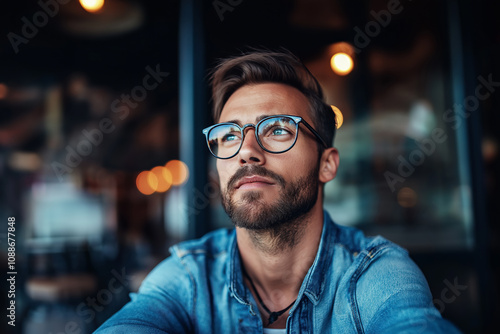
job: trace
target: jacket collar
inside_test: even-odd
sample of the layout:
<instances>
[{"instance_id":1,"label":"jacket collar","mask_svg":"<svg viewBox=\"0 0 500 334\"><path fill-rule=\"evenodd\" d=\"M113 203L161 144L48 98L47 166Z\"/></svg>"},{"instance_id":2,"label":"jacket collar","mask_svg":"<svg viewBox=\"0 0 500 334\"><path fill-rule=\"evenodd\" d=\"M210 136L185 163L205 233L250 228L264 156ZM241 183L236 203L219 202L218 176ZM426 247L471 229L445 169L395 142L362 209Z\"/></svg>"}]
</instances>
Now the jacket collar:
<instances>
[{"instance_id":1,"label":"jacket collar","mask_svg":"<svg viewBox=\"0 0 500 334\"><path fill-rule=\"evenodd\" d=\"M302 298L302 294L306 295L315 306L318 303L326 282L329 276L327 273L331 270L334 246L337 235L337 230L336 226L331 219L329 214L324 210L324 217L323 228L319 247L314 261L304 279L297 299Z\"/></svg>"},{"instance_id":2,"label":"jacket collar","mask_svg":"<svg viewBox=\"0 0 500 334\"><path fill-rule=\"evenodd\" d=\"M313 263L309 269L304 279L298 294L297 300L300 300L305 294L315 306L318 303L325 284L325 280L327 276L327 272L331 266L331 260L333 257L333 248L337 234L337 228L326 211L324 211L324 217L322 233L318 250ZM248 290L244 284L241 268L241 261L236 238L236 231L234 230L229 245L230 262L228 267L227 276L229 284L229 291L240 303L250 305ZM295 308L294 306L291 311Z\"/></svg>"}]
</instances>

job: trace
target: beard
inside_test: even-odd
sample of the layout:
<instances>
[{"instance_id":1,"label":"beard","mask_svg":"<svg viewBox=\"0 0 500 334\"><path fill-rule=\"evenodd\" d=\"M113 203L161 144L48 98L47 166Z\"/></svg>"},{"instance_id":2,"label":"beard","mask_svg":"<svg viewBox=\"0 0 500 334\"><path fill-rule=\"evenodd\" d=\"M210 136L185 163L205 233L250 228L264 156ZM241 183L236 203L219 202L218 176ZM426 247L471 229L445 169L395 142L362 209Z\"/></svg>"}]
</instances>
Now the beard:
<instances>
[{"instance_id":1,"label":"beard","mask_svg":"<svg viewBox=\"0 0 500 334\"><path fill-rule=\"evenodd\" d=\"M281 176L261 166L249 166L240 168L229 180L226 190L222 192L222 203L223 207L235 226L249 230L252 240L256 246L269 252L276 253L293 247L299 240L307 225L307 215L316 203L318 196L319 175L318 166L312 169L306 176L287 183ZM235 185L242 177L256 175L272 179L280 189L278 198L272 202L263 201L262 191L246 191L238 201L234 200Z\"/></svg>"}]
</instances>

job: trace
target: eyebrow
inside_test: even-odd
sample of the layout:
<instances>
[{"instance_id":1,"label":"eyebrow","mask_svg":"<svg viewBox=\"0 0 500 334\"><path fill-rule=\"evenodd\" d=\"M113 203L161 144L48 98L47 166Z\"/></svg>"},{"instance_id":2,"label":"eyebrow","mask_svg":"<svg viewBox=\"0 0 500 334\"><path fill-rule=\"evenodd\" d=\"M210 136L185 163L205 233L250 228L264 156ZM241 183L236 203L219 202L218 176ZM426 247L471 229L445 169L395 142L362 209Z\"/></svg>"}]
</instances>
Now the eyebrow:
<instances>
[{"instance_id":1,"label":"eyebrow","mask_svg":"<svg viewBox=\"0 0 500 334\"><path fill-rule=\"evenodd\" d=\"M270 116L274 116L275 115L264 114L257 117L256 117L254 125L255 124L256 124L263 119ZM242 126L242 123L238 120L234 119L232 120L226 121L223 123L234 123L240 125L238 126Z\"/></svg>"}]
</instances>

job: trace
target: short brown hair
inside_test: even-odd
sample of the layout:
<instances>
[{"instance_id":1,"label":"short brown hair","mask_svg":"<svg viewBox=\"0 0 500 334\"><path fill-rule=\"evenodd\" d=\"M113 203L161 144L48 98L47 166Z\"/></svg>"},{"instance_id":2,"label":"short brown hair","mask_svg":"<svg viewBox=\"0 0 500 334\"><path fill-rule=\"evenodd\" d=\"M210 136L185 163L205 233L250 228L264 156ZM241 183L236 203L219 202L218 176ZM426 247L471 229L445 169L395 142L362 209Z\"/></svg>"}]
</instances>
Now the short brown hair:
<instances>
[{"instance_id":1,"label":"short brown hair","mask_svg":"<svg viewBox=\"0 0 500 334\"><path fill-rule=\"evenodd\" d=\"M297 57L286 50L278 52L263 50L254 50L238 56L222 60L214 69L211 76L214 121L218 122L223 108L230 96L238 89L245 85L270 82L286 84L297 89L305 95L308 100L315 128L328 145L333 145L333 140L336 128L335 114L330 106L324 102L321 87L317 80Z\"/></svg>"}]
</instances>

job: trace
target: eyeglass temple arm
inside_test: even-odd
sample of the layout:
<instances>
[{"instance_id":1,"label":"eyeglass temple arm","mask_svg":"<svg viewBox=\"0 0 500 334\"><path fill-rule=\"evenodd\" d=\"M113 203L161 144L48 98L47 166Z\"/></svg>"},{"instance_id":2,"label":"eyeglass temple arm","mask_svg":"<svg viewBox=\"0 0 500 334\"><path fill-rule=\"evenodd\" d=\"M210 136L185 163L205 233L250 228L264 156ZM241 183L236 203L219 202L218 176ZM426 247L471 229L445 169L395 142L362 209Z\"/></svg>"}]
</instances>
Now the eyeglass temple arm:
<instances>
[{"instance_id":1,"label":"eyeglass temple arm","mask_svg":"<svg viewBox=\"0 0 500 334\"><path fill-rule=\"evenodd\" d=\"M304 120L302 120L302 123L316 136L326 149L327 148L329 147L316 130Z\"/></svg>"}]
</instances>

